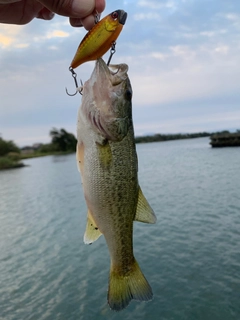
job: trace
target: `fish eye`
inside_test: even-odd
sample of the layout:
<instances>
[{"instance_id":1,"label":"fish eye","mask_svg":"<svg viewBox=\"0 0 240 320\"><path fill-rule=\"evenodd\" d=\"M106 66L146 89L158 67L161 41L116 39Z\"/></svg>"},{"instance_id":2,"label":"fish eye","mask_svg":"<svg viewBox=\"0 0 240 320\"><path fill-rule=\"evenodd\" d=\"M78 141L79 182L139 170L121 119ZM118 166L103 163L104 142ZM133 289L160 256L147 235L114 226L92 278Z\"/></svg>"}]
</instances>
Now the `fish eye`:
<instances>
[{"instance_id":1,"label":"fish eye","mask_svg":"<svg viewBox=\"0 0 240 320\"><path fill-rule=\"evenodd\" d=\"M111 15L114 20L116 20L118 17L118 13L116 11L111 14L113 15Z\"/></svg>"},{"instance_id":2,"label":"fish eye","mask_svg":"<svg viewBox=\"0 0 240 320\"><path fill-rule=\"evenodd\" d=\"M128 89L124 92L126 93L124 94L126 99L129 100L131 100L132 96L132 91Z\"/></svg>"}]
</instances>

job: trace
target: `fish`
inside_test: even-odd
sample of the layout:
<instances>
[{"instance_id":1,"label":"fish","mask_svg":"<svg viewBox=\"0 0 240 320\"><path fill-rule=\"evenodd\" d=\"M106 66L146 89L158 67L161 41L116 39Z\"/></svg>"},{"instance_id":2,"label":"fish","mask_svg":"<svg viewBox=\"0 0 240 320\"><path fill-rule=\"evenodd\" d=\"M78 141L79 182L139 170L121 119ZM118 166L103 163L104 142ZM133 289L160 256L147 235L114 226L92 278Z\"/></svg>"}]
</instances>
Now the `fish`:
<instances>
[{"instance_id":1,"label":"fish","mask_svg":"<svg viewBox=\"0 0 240 320\"><path fill-rule=\"evenodd\" d=\"M112 310L119 311L125 308L132 299L143 301L151 300L153 296L152 290L141 270L134 256L133 249L133 222L138 221L152 224L156 222L156 215L143 194L138 182L138 162L134 137L134 131L132 115L132 87L127 72L129 67L125 64L112 65L108 67L101 57L97 62L89 80L83 84L82 101L78 112L77 129L77 163L81 176L84 195L87 207L87 224L84 239L85 244L91 244L103 234L108 247L111 261L110 268L108 291L108 304Z\"/></svg>"},{"instance_id":2,"label":"fish","mask_svg":"<svg viewBox=\"0 0 240 320\"><path fill-rule=\"evenodd\" d=\"M127 13L123 10L116 10L111 13L98 22L94 26L85 36L81 42L71 63L70 68L76 68L82 64L89 61L96 60L101 57L110 49L112 45L117 39L126 21L127 17Z\"/></svg>"}]
</instances>

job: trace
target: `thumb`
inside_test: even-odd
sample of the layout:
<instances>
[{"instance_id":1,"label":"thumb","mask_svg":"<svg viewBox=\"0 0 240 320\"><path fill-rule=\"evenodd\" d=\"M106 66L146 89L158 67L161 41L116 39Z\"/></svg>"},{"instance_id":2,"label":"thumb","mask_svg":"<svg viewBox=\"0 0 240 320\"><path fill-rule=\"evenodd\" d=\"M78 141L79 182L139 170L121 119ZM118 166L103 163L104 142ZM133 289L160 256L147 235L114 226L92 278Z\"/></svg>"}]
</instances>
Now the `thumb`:
<instances>
[{"instance_id":1,"label":"thumb","mask_svg":"<svg viewBox=\"0 0 240 320\"><path fill-rule=\"evenodd\" d=\"M54 13L52 12L48 9L44 7L44 8L39 11L37 16L35 17L37 18L45 20L50 20L54 17Z\"/></svg>"},{"instance_id":2,"label":"thumb","mask_svg":"<svg viewBox=\"0 0 240 320\"><path fill-rule=\"evenodd\" d=\"M71 18L79 18L81 19L86 17L92 13L95 9L95 0L50 0L52 1L46 0L40 0L38 1L51 11L58 14L63 16L67 16Z\"/></svg>"}]
</instances>

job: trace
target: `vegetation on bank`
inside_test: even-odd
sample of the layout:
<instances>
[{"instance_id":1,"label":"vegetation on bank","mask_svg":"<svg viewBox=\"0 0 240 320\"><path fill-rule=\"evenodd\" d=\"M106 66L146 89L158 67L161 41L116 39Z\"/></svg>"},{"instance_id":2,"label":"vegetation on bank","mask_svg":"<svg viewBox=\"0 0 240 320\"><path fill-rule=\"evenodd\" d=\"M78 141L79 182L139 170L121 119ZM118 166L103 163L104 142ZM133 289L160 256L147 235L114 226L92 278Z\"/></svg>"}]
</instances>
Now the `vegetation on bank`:
<instances>
[{"instance_id":1,"label":"vegetation on bank","mask_svg":"<svg viewBox=\"0 0 240 320\"><path fill-rule=\"evenodd\" d=\"M24 166L24 165L21 161L20 150L13 141L7 141L0 137L0 169L16 168Z\"/></svg>"},{"instance_id":2,"label":"vegetation on bank","mask_svg":"<svg viewBox=\"0 0 240 320\"><path fill-rule=\"evenodd\" d=\"M224 132L225 133L215 134L211 135L210 140L211 138L210 144L213 148L218 147L216 148L223 147L235 147L240 146L240 130L238 130L234 133Z\"/></svg>"},{"instance_id":3,"label":"vegetation on bank","mask_svg":"<svg viewBox=\"0 0 240 320\"><path fill-rule=\"evenodd\" d=\"M227 131L229 130L225 130L223 131L219 131L211 133L207 132L189 133L166 134L157 134L153 135L141 136L135 138L135 142L138 143L158 142L165 141L183 139L188 139L206 137L211 137L215 136L216 137L226 135L228 136L234 134ZM240 130L236 130L236 133L240 133Z\"/></svg>"},{"instance_id":4,"label":"vegetation on bank","mask_svg":"<svg viewBox=\"0 0 240 320\"><path fill-rule=\"evenodd\" d=\"M188 133L184 134L180 133L174 134L159 134L144 136L140 136L135 138L135 142L137 143L141 143L156 142L174 140L183 139L187 139L203 137L207 137L211 136L211 133L205 132L201 132L199 133Z\"/></svg>"},{"instance_id":5,"label":"vegetation on bank","mask_svg":"<svg viewBox=\"0 0 240 320\"><path fill-rule=\"evenodd\" d=\"M26 147L22 148L22 150L21 155L22 159L52 155L60 155L72 153L76 151L76 146L77 140L75 136L71 133L67 132L64 128L60 129L53 128L50 132L49 134L51 138L51 142L47 144L41 144L43 143L36 144L31 147Z\"/></svg>"},{"instance_id":6,"label":"vegetation on bank","mask_svg":"<svg viewBox=\"0 0 240 320\"><path fill-rule=\"evenodd\" d=\"M0 169L4 169L15 168L25 166L21 161L23 159L45 156L50 155L60 155L72 153L76 151L76 147L77 139L73 134L68 132L63 128L59 129L53 128L50 132L51 142L47 144L38 143L31 146L25 147L21 149L17 147L13 141L5 141L0 136ZM204 137L216 137L220 135L230 135L231 133L225 130L226 131L222 131L211 133L207 132L191 133L165 134L159 134L135 137L135 143L141 143L156 142L173 140L184 139L188 139ZM240 130L237 130L238 134Z\"/></svg>"},{"instance_id":7,"label":"vegetation on bank","mask_svg":"<svg viewBox=\"0 0 240 320\"><path fill-rule=\"evenodd\" d=\"M49 144L45 144L39 143L32 146L25 147L21 149L17 147L13 141L7 141L0 137L0 169L6 169L22 167L25 165L20 161L23 159L51 155L60 155L75 152L77 140L73 134L68 132L64 129L59 129L53 128L50 132L51 141Z\"/></svg>"}]
</instances>

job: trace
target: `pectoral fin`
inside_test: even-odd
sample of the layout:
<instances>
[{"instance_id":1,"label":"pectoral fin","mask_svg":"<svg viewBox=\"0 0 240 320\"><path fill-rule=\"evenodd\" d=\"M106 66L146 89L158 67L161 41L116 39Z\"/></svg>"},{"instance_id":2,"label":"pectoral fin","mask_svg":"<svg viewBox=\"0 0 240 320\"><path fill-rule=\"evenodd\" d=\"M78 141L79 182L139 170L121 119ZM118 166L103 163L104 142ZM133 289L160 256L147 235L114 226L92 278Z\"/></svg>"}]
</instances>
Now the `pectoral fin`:
<instances>
[{"instance_id":1,"label":"pectoral fin","mask_svg":"<svg viewBox=\"0 0 240 320\"><path fill-rule=\"evenodd\" d=\"M92 218L91 213L88 209L87 222L86 230L84 236L84 243L86 244L90 244L97 240L102 234L99 230Z\"/></svg>"},{"instance_id":2,"label":"pectoral fin","mask_svg":"<svg viewBox=\"0 0 240 320\"><path fill-rule=\"evenodd\" d=\"M137 208L135 218L134 220L137 221L141 222L154 224L156 221L157 220L155 214L153 210L150 206L148 202L142 192L141 188L139 186L139 190Z\"/></svg>"}]
</instances>

